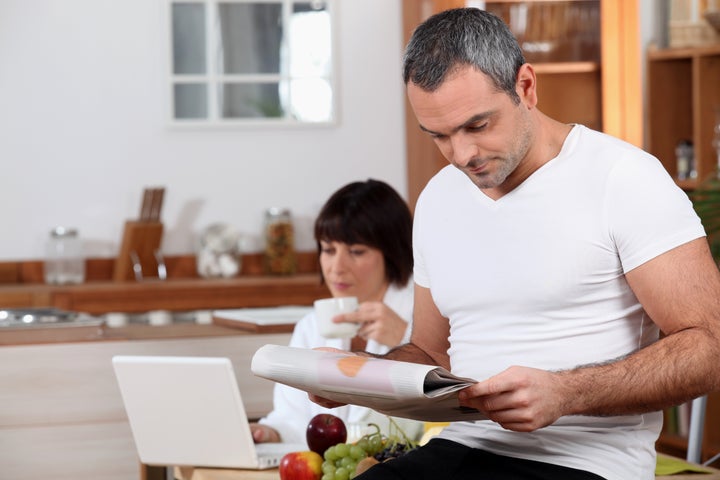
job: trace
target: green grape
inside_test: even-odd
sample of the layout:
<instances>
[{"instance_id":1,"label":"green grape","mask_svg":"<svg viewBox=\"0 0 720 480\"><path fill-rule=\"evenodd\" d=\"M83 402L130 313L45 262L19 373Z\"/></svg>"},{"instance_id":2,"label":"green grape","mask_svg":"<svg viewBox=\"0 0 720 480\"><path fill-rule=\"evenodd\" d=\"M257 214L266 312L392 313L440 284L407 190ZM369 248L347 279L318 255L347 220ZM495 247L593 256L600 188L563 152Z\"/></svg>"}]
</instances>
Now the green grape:
<instances>
[{"instance_id":1,"label":"green grape","mask_svg":"<svg viewBox=\"0 0 720 480\"><path fill-rule=\"evenodd\" d=\"M374 454L375 453L379 452L383 448L383 444L381 436L377 435L373 435L369 440L370 446L370 452Z\"/></svg>"},{"instance_id":2,"label":"green grape","mask_svg":"<svg viewBox=\"0 0 720 480\"><path fill-rule=\"evenodd\" d=\"M321 480L336 480L334 473L325 473L321 478Z\"/></svg>"},{"instance_id":3,"label":"green grape","mask_svg":"<svg viewBox=\"0 0 720 480\"><path fill-rule=\"evenodd\" d=\"M350 465L356 463L353 459L352 457L348 456L341 458L341 467L345 467L346 468Z\"/></svg>"},{"instance_id":4,"label":"green grape","mask_svg":"<svg viewBox=\"0 0 720 480\"><path fill-rule=\"evenodd\" d=\"M334 463L330 461L324 461L322 465L322 470L324 474L330 473L334 474L336 467Z\"/></svg>"},{"instance_id":5,"label":"green grape","mask_svg":"<svg viewBox=\"0 0 720 480\"><path fill-rule=\"evenodd\" d=\"M366 450L358 445L353 445L350 449L350 455L353 459L358 460L359 460L368 456Z\"/></svg>"},{"instance_id":6,"label":"green grape","mask_svg":"<svg viewBox=\"0 0 720 480\"><path fill-rule=\"evenodd\" d=\"M350 472L346 469L341 467L337 469L334 476L334 480L349 480L349 476Z\"/></svg>"},{"instance_id":7,"label":"green grape","mask_svg":"<svg viewBox=\"0 0 720 480\"><path fill-rule=\"evenodd\" d=\"M335 447L336 446L331 446L333 447L330 447L325 451L323 456L325 460L332 461L336 460L338 457Z\"/></svg>"},{"instance_id":8,"label":"green grape","mask_svg":"<svg viewBox=\"0 0 720 480\"><path fill-rule=\"evenodd\" d=\"M350 450L350 445L346 443L340 443L334 446L336 456L340 458L345 457L349 454Z\"/></svg>"},{"instance_id":9,"label":"green grape","mask_svg":"<svg viewBox=\"0 0 720 480\"><path fill-rule=\"evenodd\" d=\"M367 438L368 437L362 437L355 445L364 451L368 452L367 451L369 447L369 442Z\"/></svg>"}]
</instances>

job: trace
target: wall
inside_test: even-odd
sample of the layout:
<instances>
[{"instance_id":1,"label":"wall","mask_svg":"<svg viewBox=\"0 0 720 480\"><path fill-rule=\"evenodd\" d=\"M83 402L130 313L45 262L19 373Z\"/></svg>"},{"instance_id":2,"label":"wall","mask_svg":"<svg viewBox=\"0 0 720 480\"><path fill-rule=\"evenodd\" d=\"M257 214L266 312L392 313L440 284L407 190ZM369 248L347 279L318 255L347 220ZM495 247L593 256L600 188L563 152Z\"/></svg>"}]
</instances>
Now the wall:
<instances>
[{"instance_id":1,"label":"wall","mask_svg":"<svg viewBox=\"0 0 720 480\"><path fill-rule=\"evenodd\" d=\"M272 206L290 206L298 224L298 249L313 249L310 226L323 201L338 187L350 181L372 177L386 180L406 197L403 92L400 70L402 44L400 0L339 0L338 21L340 124L334 127L200 130L173 129L167 125L167 25L165 0L1 0L0 7L0 219L3 235L0 245L0 260L41 258L48 231L55 225L77 226L86 244L88 256L109 257L116 255L125 220L138 217L143 187L159 185L167 187L162 219L166 228L162 247L166 254L190 253L197 233L214 221L227 222L245 234L259 238L265 208Z\"/></svg>"}]
</instances>

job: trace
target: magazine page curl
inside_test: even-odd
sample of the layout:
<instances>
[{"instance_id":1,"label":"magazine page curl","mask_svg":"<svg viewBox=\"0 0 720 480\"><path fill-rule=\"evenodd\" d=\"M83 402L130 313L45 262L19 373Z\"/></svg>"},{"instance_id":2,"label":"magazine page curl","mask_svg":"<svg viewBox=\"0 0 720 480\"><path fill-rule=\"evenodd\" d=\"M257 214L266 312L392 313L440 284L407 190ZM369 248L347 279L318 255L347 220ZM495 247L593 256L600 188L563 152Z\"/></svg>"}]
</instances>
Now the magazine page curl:
<instances>
[{"instance_id":1,"label":"magazine page curl","mask_svg":"<svg viewBox=\"0 0 720 480\"><path fill-rule=\"evenodd\" d=\"M364 406L388 415L424 421L454 421L486 419L478 410L459 406L456 392L477 382L473 379L458 377L442 367L356 355L348 352L318 350L276 345L265 345L258 349L252 359L251 370L257 376L290 386L336 402Z\"/></svg>"}]
</instances>

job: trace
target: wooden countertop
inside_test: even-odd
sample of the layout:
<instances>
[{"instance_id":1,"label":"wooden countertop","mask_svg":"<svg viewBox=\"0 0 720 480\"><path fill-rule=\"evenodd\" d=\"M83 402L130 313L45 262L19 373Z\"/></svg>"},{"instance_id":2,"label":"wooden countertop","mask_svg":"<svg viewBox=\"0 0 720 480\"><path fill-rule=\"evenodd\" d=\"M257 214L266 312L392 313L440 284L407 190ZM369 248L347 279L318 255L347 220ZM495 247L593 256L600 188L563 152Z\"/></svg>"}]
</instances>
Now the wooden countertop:
<instances>
[{"instance_id":1,"label":"wooden countertop","mask_svg":"<svg viewBox=\"0 0 720 480\"><path fill-rule=\"evenodd\" d=\"M245 330L215 325L209 325L185 323L159 326L153 326L142 324L132 324L120 327L110 327L106 325L92 326L74 326L18 328L6 328L0 329L0 346L30 345L85 342L120 341L195 338L254 334ZM292 326L288 326L287 332L292 332Z\"/></svg>"},{"instance_id":2,"label":"wooden countertop","mask_svg":"<svg viewBox=\"0 0 720 480\"><path fill-rule=\"evenodd\" d=\"M166 310L174 312L280 306L287 305L311 305L315 299L329 296L327 288L320 283L318 274L302 274L282 277L257 275L227 279L205 279L195 278L159 280L142 282L114 282L108 281L88 282L80 285L54 286L41 284L19 285L0 286L0 308L51 307L98 316L111 312L140 313L156 310ZM182 338L242 334L241 330L219 325L202 325L190 323L163 326L133 325L117 328L100 325L37 326L26 328L3 327L0 331L0 345L12 345L134 339Z\"/></svg>"}]
</instances>

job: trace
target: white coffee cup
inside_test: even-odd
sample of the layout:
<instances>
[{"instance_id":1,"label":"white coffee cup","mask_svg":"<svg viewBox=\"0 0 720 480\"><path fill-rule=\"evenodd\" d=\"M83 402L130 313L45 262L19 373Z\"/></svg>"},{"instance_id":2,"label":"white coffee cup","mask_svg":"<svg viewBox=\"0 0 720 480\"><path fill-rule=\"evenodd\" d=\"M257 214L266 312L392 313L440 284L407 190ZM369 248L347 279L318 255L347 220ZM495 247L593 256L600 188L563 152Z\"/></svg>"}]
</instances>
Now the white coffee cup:
<instances>
[{"instance_id":1,"label":"white coffee cup","mask_svg":"<svg viewBox=\"0 0 720 480\"><path fill-rule=\"evenodd\" d=\"M314 309L317 320L319 333L326 338L351 338L356 334L360 326L359 324L351 323L335 323L331 320L337 315L355 311L358 307L358 301L356 297L336 297L316 300L314 303Z\"/></svg>"}]
</instances>

